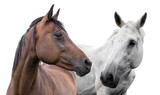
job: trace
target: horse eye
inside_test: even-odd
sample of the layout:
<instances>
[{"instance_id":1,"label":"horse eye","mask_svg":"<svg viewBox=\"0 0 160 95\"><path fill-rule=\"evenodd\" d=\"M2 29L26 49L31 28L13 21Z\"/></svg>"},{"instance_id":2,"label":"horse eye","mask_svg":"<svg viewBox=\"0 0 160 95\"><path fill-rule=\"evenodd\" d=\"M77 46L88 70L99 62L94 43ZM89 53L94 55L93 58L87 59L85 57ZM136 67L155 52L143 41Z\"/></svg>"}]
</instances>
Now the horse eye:
<instances>
[{"instance_id":1,"label":"horse eye","mask_svg":"<svg viewBox=\"0 0 160 95\"><path fill-rule=\"evenodd\" d=\"M130 40L129 45L129 47L134 47L136 45L136 41L134 40Z\"/></svg>"},{"instance_id":2,"label":"horse eye","mask_svg":"<svg viewBox=\"0 0 160 95\"><path fill-rule=\"evenodd\" d=\"M56 37L61 37L62 35L62 33L60 32L58 32L56 33L55 34Z\"/></svg>"}]
</instances>

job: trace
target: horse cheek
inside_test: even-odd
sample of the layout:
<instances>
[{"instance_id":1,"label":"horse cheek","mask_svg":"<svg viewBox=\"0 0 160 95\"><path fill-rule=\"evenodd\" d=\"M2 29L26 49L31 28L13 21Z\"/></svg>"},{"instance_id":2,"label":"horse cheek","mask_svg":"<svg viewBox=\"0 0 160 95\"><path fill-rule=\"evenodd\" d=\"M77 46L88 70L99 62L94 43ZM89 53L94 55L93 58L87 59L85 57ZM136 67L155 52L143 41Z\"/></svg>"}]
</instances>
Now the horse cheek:
<instances>
[{"instance_id":1,"label":"horse cheek","mask_svg":"<svg viewBox=\"0 0 160 95\"><path fill-rule=\"evenodd\" d=\"M131 67L133 68L137 68L140 64L142 60L143 56L143 50L142 46L139 46L139 47L133 55L131 59L132 59L131 62Z\"/></svg>"},{"instance_id":2,"label":"horse cheek","mask_svg":"<svg viewBox=\"0 0 160 95\"><path fill-rule=\"evenodd\" d=\"M52 44L46 43L44 40L40 42L37 42L36 49L37 55L40 60L47 63L53 63L58 60L59 55L58 57L59 54L58 49ZM39 44L40 43L42 44Z\"/></svg>"}]
</instances>

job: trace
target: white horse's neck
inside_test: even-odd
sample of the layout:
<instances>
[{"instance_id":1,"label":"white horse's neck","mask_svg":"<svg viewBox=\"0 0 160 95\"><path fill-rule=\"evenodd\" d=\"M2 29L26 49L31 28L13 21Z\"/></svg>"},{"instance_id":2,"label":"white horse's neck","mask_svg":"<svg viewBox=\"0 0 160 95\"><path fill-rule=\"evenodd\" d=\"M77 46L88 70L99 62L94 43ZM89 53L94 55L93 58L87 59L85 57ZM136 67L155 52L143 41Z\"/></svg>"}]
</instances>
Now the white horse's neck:
<instances>
[{"instance_id":1,"label":"white horse's neck","mask_svg":"<svg viewBox=\"0 0 160 95\"><path fill-rule=\"evenodd\" d=\"M99 47L97 48L95 48L97 49L93 51L96 52L93 54L96 54L94 57L97 62L96 62L93 64L100 65L101 68L102 66L101 70L104 69L107 63L107 61L110 57L111 53L112 55L113 49L112 50L113 46L112 43L113 45L112 38L117 34L118 30L115 30L113 34L109 37L107 41Z\"/></svg>"}]
</instances>

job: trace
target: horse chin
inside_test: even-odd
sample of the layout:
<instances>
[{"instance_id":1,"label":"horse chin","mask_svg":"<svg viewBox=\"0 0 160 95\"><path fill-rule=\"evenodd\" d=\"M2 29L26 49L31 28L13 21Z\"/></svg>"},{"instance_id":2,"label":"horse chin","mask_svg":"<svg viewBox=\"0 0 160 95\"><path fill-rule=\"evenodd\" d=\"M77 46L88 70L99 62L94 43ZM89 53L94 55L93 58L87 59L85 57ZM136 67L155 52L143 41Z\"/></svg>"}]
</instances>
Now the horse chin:
<instances>
[{"instance_id":1,"label":"horse chin","mask_svg":"<svg viewBox=\"0 0 160 95\"><path fill-rule=\"evenodd\" d=\"M75 71L77 75L81 77L89 73L90 71L91 70L84 71L80 70L77 66L76 69L76 71Z\"/></svg>"},{"instance_id":2,"label":"horse chin","mask_svg":"<svg viewBox=\"0 0 160 95\"><path fill-rule=\"evenodd\" d=\"M77 72L76 73L77 75L81 77L85 75L85 74Z\"/></svg>"},{"instance_id":3,"label":"horse chin","mask_svg":"<svg viewBox=\"0 0 160 95\"><path fill-rule=\"evenodd\" d=\"M116 88L118 84L119 83L108 83L102 82L103 85L108 87L111 88Z\"/></svg>"}]
</instances>

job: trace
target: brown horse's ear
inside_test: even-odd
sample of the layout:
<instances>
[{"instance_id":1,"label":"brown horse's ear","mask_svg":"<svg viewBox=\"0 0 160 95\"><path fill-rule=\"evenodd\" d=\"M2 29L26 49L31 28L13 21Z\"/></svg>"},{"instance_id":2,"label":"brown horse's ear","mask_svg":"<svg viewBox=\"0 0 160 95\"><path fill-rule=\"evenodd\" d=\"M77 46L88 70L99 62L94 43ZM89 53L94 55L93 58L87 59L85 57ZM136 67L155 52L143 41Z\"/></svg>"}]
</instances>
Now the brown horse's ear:
<instances>
[{"instance_id":1,"label":"brown horse's ear","mask_svg":"<svg viewBox=\"0 0 160 95\"><path fill-rule=\"evenodd\" d=\"M144 27L143 26L145 23L147 17L147 13L145 13L141 18L141 19L137 21L136 26L138 28Z\"/></svg>"},{"instance_id":2,"label":"brown horse's ear","mask_svg":"<svg viewBox=\"0 0 160 95\"><path fill-rule=\"evenodd\" d=\"M53 4L50 9L48 13L44 16L42 20L43 22L47 22L51 20L52 19L53 11L54 4Z\"/></svg>"},{"instance_id":3,"label":"brown horse's ear","mask_svg":"<svg viewBox=\"0 0 160 95\"><path fill-rule=\"evenodd\" d=\"M118 14L119 13L115 12L114 16L116 24L118 25L116 26L122 27L125 23L124 22Z\"/></svg>"},{"instance_id":4,"label":"brown horse's ear","mask_svg":"<svg viewBox=\"0 0 160 95\"><path fill-rule=\"evenodd\" d=\"M53 17L54 19L58 19L60 8L59 8L55 15Z\"/></svg>"}]
</instances>

